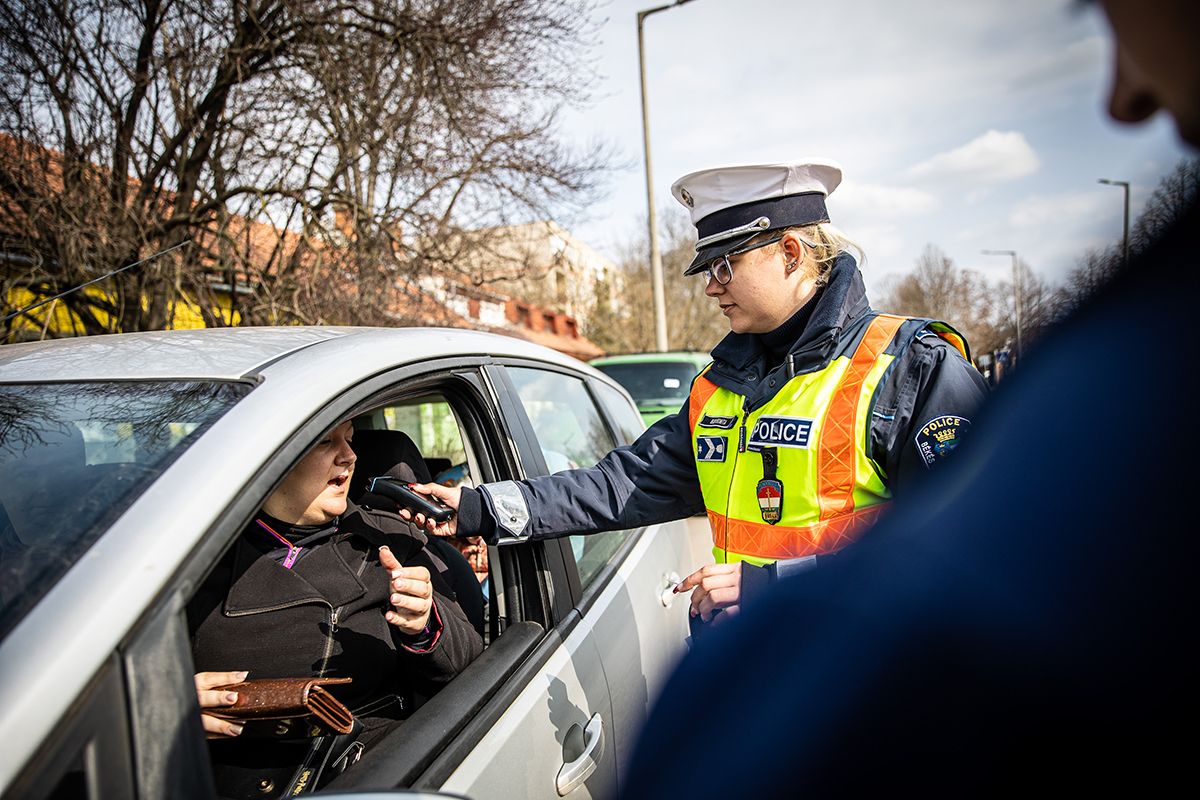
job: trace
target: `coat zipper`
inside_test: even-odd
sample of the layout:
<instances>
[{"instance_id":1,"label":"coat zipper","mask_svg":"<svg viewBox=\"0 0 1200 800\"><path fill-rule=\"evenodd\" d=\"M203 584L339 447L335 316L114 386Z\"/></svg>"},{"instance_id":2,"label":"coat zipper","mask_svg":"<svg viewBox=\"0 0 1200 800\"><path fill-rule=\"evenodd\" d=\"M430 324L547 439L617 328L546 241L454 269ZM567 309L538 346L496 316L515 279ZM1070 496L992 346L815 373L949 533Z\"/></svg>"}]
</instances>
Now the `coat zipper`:
<instances>
[{"instance_id":1,"label":"coat zipper","mask_svg":"<svg viewBox=\"0 0 1200 800\"><path fill-rule=\"evenodd\" d=\"M329 629L325 651L317 677L324 677L332 651L334 643L334 636L338 630L338 621L340 613L344 605L334 608L331 604L326 604L330 606ZM367 564L370 551L365 551L362 562L356 573L356 578L361 578Z\"/></svg>"}]
</instances>

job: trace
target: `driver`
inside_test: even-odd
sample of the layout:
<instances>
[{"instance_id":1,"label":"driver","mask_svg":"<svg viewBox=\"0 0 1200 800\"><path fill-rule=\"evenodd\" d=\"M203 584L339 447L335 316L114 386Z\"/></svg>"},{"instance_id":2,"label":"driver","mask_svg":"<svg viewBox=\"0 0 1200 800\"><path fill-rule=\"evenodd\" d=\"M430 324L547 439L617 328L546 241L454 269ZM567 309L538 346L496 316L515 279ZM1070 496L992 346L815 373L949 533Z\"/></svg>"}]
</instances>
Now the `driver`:
<instances>
[{"instance_id":1,"label":"driver","mask_svg":"<svg viewBox=\"0 0 1200 800\"><path fill-rule=\"evenodd\" d=\"M231 705L237 701L237 684L248 678L349 677L354 682L331 690L363 722L362 745L369 747L411 712L416 702L451 679L483 651L482 640L463 613L443 576L444 564L427 550L424 534L394 514L354 505L346 497L356 458L351 446L353 427L349 420L335 427L285 476L189 606L197 695L202 711ZM273 725L270 738L243 737L243 725L202 712L220 794L233 797L263 797L266 785L282 792L311 743L302 739L307 725Z\"/></svg>"}]
</instances>

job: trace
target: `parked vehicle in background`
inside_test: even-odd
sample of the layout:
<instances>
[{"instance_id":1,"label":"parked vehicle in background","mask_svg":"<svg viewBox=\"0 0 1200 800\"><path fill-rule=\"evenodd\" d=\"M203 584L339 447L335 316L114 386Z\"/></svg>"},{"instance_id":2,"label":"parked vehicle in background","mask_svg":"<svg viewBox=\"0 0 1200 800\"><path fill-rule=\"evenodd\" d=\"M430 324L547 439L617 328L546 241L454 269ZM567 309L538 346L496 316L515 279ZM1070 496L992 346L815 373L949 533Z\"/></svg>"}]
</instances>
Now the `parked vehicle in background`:
<instances>
[{"instance_id":1,"label":"parked vehicle in background","mask_svg":"<svg viewBox=\"0 0 1200 800\"><path fill-rule=\"evenodd\" d=\"M0 683L0 797L173 798L211 800L215 795L193 680L188 603L267 497L302 456L339 421L353 419L358 460L349 491L354 500L368 477L403 459L460 483L514 479L548 473L552 457L587 465L641 432L635 406L613 380L567 356L512 338L453 329L233 328L101 336L0 346ZM710 558L708 530L690 521L544 542L512 542L489 548L486 587L467 574L470 589L484 593L484 653L329 786L330 791L413 789L487 798L614 797L650 704L686 647L688 602L665 590Z\"/></svg>"},{"instance_id":2,"label":"parked vehicle in background","mask_svg":"<svg viewBox=\"0 0 1200 800\"><path fill-rule=\"evenodd\" d=\"M621 384L633 398L647 426L668 415L678 411L688 396L693 378L712 361L709 353L690 351L627 354L598 358L588 362Z\"/></svg>"}]
</instances>

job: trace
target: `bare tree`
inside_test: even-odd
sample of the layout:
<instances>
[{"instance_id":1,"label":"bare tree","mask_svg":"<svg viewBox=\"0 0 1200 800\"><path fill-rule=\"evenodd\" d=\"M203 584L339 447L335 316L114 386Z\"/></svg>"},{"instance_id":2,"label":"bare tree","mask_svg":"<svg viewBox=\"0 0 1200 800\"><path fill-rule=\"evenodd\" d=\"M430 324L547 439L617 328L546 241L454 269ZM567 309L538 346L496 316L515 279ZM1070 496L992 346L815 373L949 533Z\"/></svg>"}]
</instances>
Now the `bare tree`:
<instances>
[{"instance_id":1,"label":"bare tree","mask_svg":"<svg viewBox=\"0 0 1200 800\"><path fill-rule=\"evenodd\" d=\"M695 233L687 217L673 207L660 212L662 255L667 312L668 338L672 349L708 351L712 349L728 331L727 321L720 314L713 299L706 296L703 278L696 276L684 277L683 272L694 258ZM610 352L635 352L652 350L655 344L652 282L647 257L648 245L644 237L629 246L619 266L622 284L617 291L618 301L614 307L610 302L610 286L598 285L596 305L588 316L588 324L583 332L589 339Z\"/></svg>"},{"instance_id":2,"label":"bare tree","mask_svg":"<svg viewBox=\"0 0 1200 800\"><path fill-rule=\"evenodd\" d=\"M0 128L8 132L0 165L0 224L16 257L5 262L5 288L44 297L187 238L195 242L185 257L154 262L113 279L102 291L76 293L64 299L87 332L160 328L169 323L180 302L193 303L208 325L237 321L383 321L421 269L455 263L454 233L487 221L494 224L522 214L538 217L587 188L599 165L598 150L571 151L556 140L554 123L562 106L585 98L590 0L236 0L16 0L0 7ZM212 292L214 282L253 289L222 314Z\"/></svg>"},{"instance_id":3,"label":"bare tree","mask_svg":"<svg viewBox=\"0 0 1200 800\"><path fill-rule=\"evenodd\" d=\"M1182 216L1183 212L1190 207L1200 193L1200 160L1186 158L1179 161L1172 172L1161 180L1130 231L1130 246L1133 253L1139 252L1155 241Z\"/></svg>"},{"instance_id":4,"label":"bare tree","mask_svg":"<svg viewBox=\"0 0 1200 800\"><path fill-rule=\"evenodd\" d=\"M1200 159L1182 159L1170 174L1163 178L1156 188L1130 231L1131 256L1141 252L1175 224L1200 193ZM1064 284L1057 291L1054 299L1055 316L1060 319L1072 313L1110 282L1122 269L1122 255L1119 241L1101 250L1088 250L1077 260L1075 268L1069 273Z\"/></svg>"},{"instance_id":5,"label":"bare tree","mask_svg":"<svg viewBox=\"0 0 1200 800\"><path fill-rule=\"evenodd\" d=\"M928 244L918 259L913 272L900 276L890 276L877 303L878 308L888 312L945 321L962 332L976 352L990 351L1003 344L1005 334L998 320L1003 304L1000 288L991 286L979 273L958 268L950 257L933 244Z\"/></svg>"},{"instance_id":6,"label":"bare tree","mask_svg":"<svg viewBox=\"0 0 1200 800\"><path fill-rule=\"evenodd\" d=\"M1077 259L1075 267L1069 272L1063 285L1057 289L1054 300L1056 318L1061 319L1072 313L1083 305L1085 301L1110 282L1119 270L1122 262L1122 254L1119 246L1115 244L1103 250L1090 249Z\"/></svg>"}]
</instances>

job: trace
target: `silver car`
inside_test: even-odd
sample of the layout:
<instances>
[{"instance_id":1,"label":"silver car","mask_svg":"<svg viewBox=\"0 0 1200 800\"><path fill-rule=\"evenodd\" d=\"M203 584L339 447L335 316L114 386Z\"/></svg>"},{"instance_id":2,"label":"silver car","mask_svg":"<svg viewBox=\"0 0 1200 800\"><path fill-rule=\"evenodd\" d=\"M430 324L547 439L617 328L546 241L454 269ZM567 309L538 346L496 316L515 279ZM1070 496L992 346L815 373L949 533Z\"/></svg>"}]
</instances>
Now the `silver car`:
<instances>
[{"instance_id":1,"label":"silver car","mask_svg":"<svg viewBox=\"0 0 1200 800\"><path fill-rule=\"evenodd\" d=\"M595 369L539 346L500 336L443 329L241 328L105 336L0 346L0 792L5 797L212 798L212 778L198 713L185 608L197 587L290 467L335 423L353 416L358 430L403 431L418 445L430 469L440 480L473 483L531 476L589 462L643 430L637 411L625 391ZM695 519L643 529L489 548L485 653L399 727L398 733L332 782L329 791L405 788L441 791L482 798L605 797L615 795L649 705L685 647L688 603L665 590L711 557L707 526Z\"/></svg>"}]
</instances>

